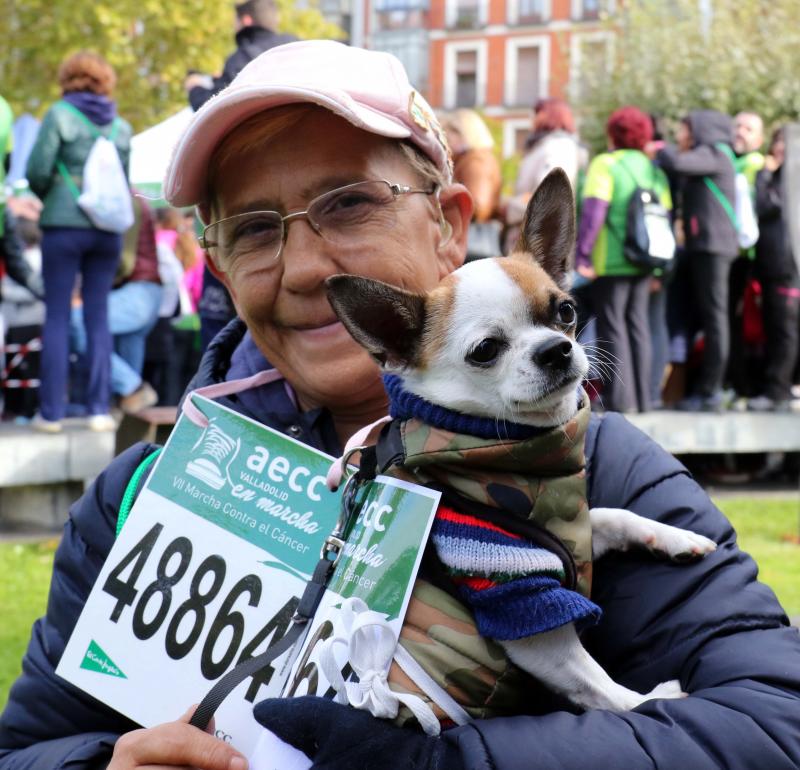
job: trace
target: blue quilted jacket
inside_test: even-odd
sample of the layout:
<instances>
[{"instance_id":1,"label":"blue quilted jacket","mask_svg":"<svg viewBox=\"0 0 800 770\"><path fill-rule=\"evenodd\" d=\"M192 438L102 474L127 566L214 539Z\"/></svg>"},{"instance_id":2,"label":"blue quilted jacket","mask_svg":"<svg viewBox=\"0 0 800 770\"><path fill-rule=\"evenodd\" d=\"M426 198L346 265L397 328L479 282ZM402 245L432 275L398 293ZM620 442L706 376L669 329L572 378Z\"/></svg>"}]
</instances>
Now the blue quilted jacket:
<instances>
[{"instance_id":1,"label":"blue quilted jacket","mask_svg":"<svg viewBox=\"0 0 800 770\"><path fill-rule=\"evenodd\" d=\"M589 501L592 506L626 507L640 514L701 532L721 545L715 553L694 564L678 566L636 553L607 555L595 563L593 598L604 610L602 621L583 636L587 648L619 683L646 692L658 682L678 678L691 696L685 699L653 701L628 714L597 711L576 715L554 706L541 715L479 721L448 731L444 739L457 744L465 768L485 770L612 768L616 770L701 770L705 768L795 770L800 766L800 641L770 589L757 581L756 563L739 549L730 524L682 466L618 414L592 419L587 439ZM67 640L113 540L120 498L136 466L153 448L139 444L117 457L72 509L56 557L47 614L35 624L20 676L0 721L0 770L104 769L117 736L137 726L60 679L53 673ZM279 382L238 397L227 404L333 454L341 449L325 412L297 414ZM204 359L195 385L251 373L266 364L237 320L217 338ZM408 768L400 756L395 767Z\"/></svg>"}]
</instances>

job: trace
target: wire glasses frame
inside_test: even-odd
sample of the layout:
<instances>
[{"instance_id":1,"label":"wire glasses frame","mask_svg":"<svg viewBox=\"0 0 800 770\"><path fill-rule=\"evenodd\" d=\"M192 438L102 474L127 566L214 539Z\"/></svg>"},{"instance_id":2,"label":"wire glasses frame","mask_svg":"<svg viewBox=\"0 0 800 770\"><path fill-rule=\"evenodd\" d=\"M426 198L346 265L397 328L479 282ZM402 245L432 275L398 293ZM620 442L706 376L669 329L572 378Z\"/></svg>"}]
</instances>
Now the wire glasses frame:
<instances>
[{"instance_id":1,"label":"wire glasses frame","mask_svg":"<svg viewBox=\"0 0 800 770\"><path fill-rule=\"evenodd\" d=\"M317 196L309 202L306 209L282 215L275 211L254 211L231 216L206 225L200 238L200 243L220 270L228 270L244 258L255 257L278 262L288 233L287 223L299 218L305 218L314 231L325 240L338 245L355 246L381 235L395 224L394 204L400 196L415 194L431 195L438 192L439 186L433 182L428 188L417 188L384 180L368 180L345 185Z\"/></svg>"}]
</instances>

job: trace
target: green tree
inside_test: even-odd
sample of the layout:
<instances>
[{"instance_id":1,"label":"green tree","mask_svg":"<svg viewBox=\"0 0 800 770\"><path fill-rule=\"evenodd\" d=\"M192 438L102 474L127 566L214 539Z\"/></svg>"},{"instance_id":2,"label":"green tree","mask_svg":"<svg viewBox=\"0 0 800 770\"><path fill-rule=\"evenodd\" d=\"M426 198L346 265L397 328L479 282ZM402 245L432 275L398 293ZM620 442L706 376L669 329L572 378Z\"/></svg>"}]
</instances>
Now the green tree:
<instances>
[{"instance_id":1,"label":"green tree","mask_svg":"<svg viewBox=\"0 0 800 770\"><path fill-rule=\"evenodd\" d=\"M647 111L660 115L673 124L691 109L712 108L732 115L742 110L756 111L769 127L800 115L800 0L713 0L706 4L695 0L627 0L618 15L607 22L614 36L613 65L608 72L590 60L579 72L583 97L577 105L582 121L582 135L596 150L605 147L604 128L608 115L620 105L634 104ZM710 13L704 14L701 6L710 6Z\"/></svg>"},{"instance_id":2,"label":"green tree","mask_svg":"<svg viewBox=\"0 0 800 770\"><path fill-rule=\"evenodd\" d=\"M233 4L214 0L116 0L105 2L94 0L0 0L0 38L5 42L0 64L0 89L17 114L27 111L40 116L60 94L57 83L57 67L65 57L81 49L93 50L105 56L116 70L118 81L115 97L121 114L140 130L168 116L188 103L181 85L188 69L214 73L220 71L225 57L233 50ZM338 27L325 21L315 6L297 10L291 0L277 0L282 10L281 31L290 32L302 38L340 38L344 35Z\"/></svg>"}]
</instances>

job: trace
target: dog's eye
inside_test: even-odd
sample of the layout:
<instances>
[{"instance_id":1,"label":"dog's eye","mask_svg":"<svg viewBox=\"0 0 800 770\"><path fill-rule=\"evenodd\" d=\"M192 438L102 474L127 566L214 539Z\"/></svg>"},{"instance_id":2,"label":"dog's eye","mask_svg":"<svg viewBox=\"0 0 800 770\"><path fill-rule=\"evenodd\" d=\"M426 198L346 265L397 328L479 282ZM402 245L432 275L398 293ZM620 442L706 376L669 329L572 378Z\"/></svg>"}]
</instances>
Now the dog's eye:
<instances>
[{"instance_id":1,"label":"dog's eye","mask_svg":"<svg viewBox=\"0 0 800 770\"><path fill-rule=\"evenodd\" d=\"M575 307L570 301L564 301L559 304L557 311L557 318L559 323L566 326L572 326L577 320L577 315Z\"/></svg>"},{"instance_id":2,"label":"dog's eye","mask_svg":"<svg viewBox=\"0 0 800 770\"><path fill-rule=\"evenodd\" d=\"M478 343L466 357L467 362L479 366L489 366L496 360L501 351L502 343L496 339L488 338Z\"/></svg>"}]
</instances>

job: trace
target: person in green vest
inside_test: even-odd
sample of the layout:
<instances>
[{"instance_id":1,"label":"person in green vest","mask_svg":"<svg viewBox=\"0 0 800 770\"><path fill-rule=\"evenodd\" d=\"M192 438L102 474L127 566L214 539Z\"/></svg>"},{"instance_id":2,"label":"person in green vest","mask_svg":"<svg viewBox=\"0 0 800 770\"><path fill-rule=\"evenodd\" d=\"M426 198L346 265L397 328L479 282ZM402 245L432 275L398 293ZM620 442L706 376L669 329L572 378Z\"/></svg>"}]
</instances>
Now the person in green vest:
<instances>
[{"instance_id":1,"label":"person in green vest","mask_svg":"<svg viewBox=\"0 0 800 770\"><path fill-rule=\"evenodd\" d=\"M576 252L576 271L593 282L592 297L597 323L597 334L603 357L617 369L616 374L604 382L603 401L605 409L622 412L648 411L651 407L652 344L648 320L648 310L651 273L629 262L623 254L629 200L637 187L655 190L663 206L670 211L672 204L668 180L663 171L655 166L643 150L652 139L653 127L650 117L636 107L629 106L618 109L610 117L606 126L610 150L595 157L588 168L582 196L582 207Z\"/></svg>"},{"instance_id":2,"label":"person in green vest","mask_svg":"<svg viewBox=\"0 0 800 770\"><path fill-rule=\"evenodd\" d=\"M728 380L738 395L751 395L761 387L761 382L754 382L754 368L747 363L753 358L745 343L743 329L743 298L745 289L753 274L753 262L756 252L755 247L742 250L731 265L729 280L729 312L731 347L728 368ZM761 117L754 112L744 111L737 114L734 119L734 136L733 147L735 154L734 166L737 172L744 175L749 185L751 195L755 201L756 175L764 168L765 156L761 151L764 141L764 126Z\"/></svg>"},{"instance_id":3,"label":"person in green vest","mask_svg":"<svg viewBox=\"0 0 800 770\"><path fill-rule=\"evenodd\" d=\"M0 238L4 235L5 212L5 179L9 163L13 136L12 132L13 124L13 113L7 101L0 95Z\"/></svg>"},{"instance_id":4,"label":"person in green vest","mask_svg":"<svg viewBox=\"0 0 800 770\"><path fill-rule=\"evenodd\" d=\"M753 112L739 112L734 119L734 141L733 145L736 156L736 171L744 174L754 194L757 173L764 167L765 157L761 151L764 141L764 131L763 122L760 116Z\"/></svg>"}]
</instances>

